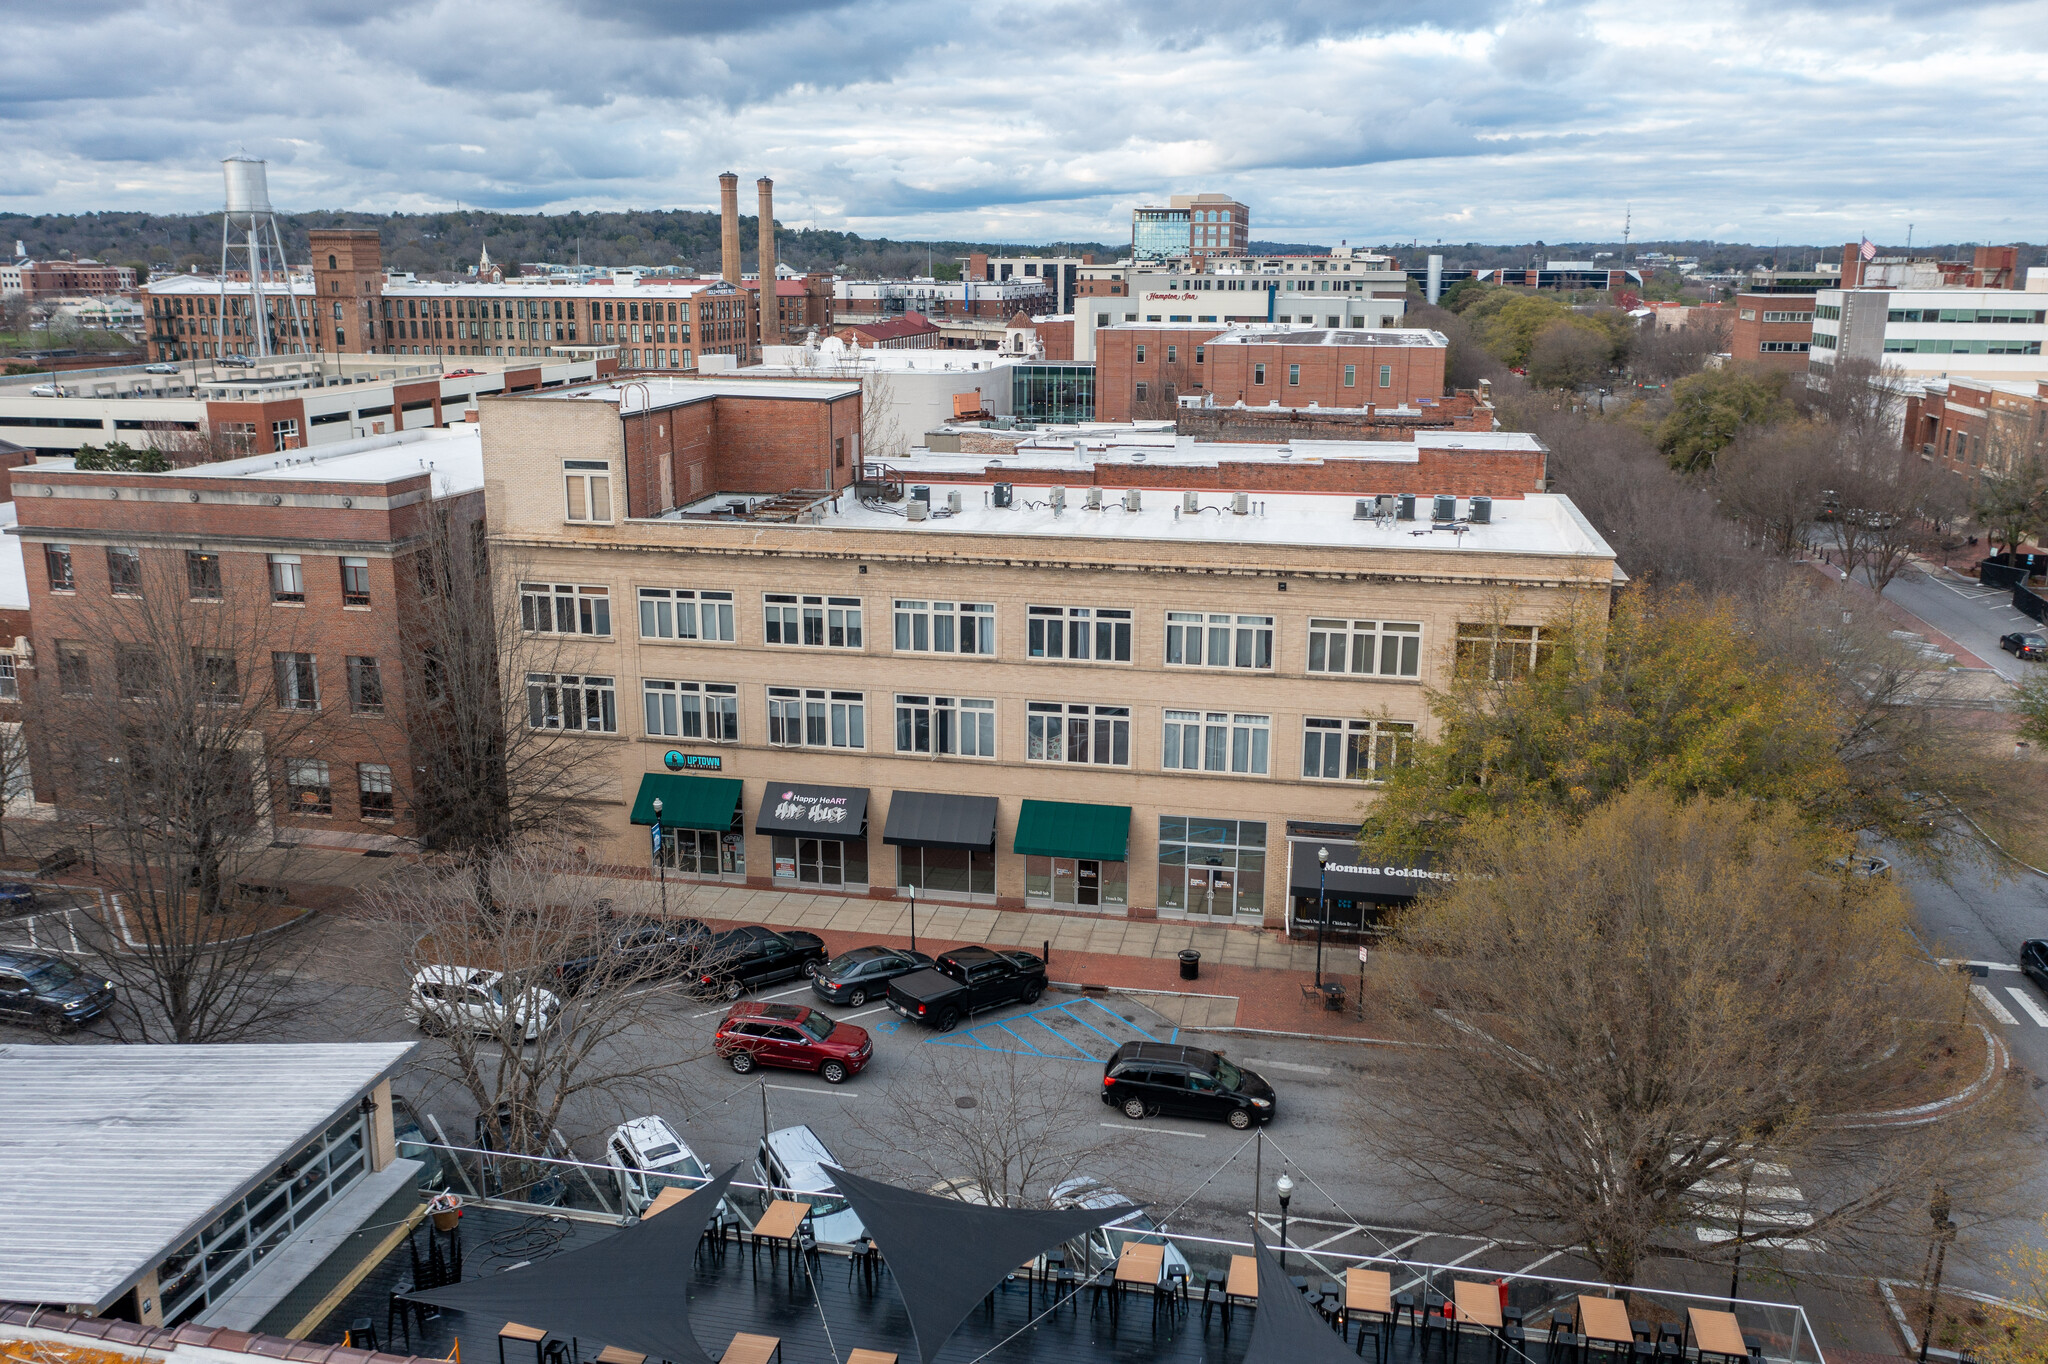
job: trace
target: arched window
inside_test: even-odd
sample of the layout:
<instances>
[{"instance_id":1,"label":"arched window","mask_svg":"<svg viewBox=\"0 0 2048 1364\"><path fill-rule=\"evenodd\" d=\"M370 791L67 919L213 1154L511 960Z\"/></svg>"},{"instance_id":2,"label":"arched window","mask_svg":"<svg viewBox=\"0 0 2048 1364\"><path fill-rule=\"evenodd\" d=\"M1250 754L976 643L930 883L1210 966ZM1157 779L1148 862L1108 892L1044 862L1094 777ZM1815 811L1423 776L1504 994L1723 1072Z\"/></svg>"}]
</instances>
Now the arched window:
<instances>
[{"instance_id":1,"label":"arched window","mask_svg":"<svg viewBox=\"0 0 2048 1364\"><path fill-rule=\"evenodd\" d=\"M337 258L335 254L330 253L329 258L329 263L328 267L330 271L338 269L337 262Z\"/></svg>"}]
</instances>

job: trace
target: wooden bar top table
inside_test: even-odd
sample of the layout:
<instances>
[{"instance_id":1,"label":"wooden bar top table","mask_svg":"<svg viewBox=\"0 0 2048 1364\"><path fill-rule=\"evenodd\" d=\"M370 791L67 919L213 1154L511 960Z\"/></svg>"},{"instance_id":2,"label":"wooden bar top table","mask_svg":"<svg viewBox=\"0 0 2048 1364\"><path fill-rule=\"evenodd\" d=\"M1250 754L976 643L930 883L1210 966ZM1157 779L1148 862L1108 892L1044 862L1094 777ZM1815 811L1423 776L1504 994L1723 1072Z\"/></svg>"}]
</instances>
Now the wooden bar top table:
<instances>
[{"instance_id":1,"label":"wooden bar top table","mask_svg":"<svg viewBox=\"0 0 2048 1364\"><path fill-rule=\"evenodd\" d=\"M534 1348L536 1364L540 1364L543 1354L543 1346L549 1333L544 1329L513 1322L506 1322L497 1333L500 1363L505 1364L505 1341L510 1340L531 1344Z\"/></svg>"},{"instance_id":2,"label":"wooden bar top table","mask_svg":"<svg viewBox=\"0 0 2048 1364\"><path fill-rule=\"evenodd\" d=\"M1454 1296L1458 1320L1497 1330L1502 1327L1498 1288L1490 1282L1456 1280L1454 1284ZM1628 1327L1624 1311L1623 1327ZM1626 1339L1633 1340L1632 1331Z\"/></svg>"},{"instance_id":3,"label":"wooden bar top table","mask_svg":"<svg viewBox=\"0 0 2048 1364\"><path fill-rule=\"evenodd\" d=\"M852 1349L847 1356L846 1364L897 1364L898 1356L895 1352L885 1352L867 1349Z\"/></svg>"},{"instance_id":4,"label":"wooden bar top table","mask_svg":"<svg viewBox=\"0 0 2048 1364\"><path fill-rule=\"evenodd\" d=\"M772 1364L781 1364L781 1343L779 1337L764 1336L738 1332L721 1357L720 1364Z\"/></svg>"},{"instance_id":5,"label":"wooden bar top table","mask_svg":"<svg viewBox=\"0 0 2048 1364\"><path fill-rule=\"evenodd\" d=\"M1258 1275L1255 1257L1244 1255L1233 1255L1230 1260L1226 1289L1226 1298L1255 1304L1258 1297Z\"/></svg>"},{"instance_id":6,"label":"wooden bar top table","mask_svg":"<svg viewBox=\"0 0 2048 1364\"><path fill-rule=\"evenodd\" d=\"M1610 1346L1632 1346L1636 1340L1625 1302L1620 1299L1580 1294L1577 1299L1576 1315L1580 1331L1590 1342L1597 1341Z\"/></svg>"},{"instance_id":7,"label":"wooden bar top table","mask_svg":"<svg viewBox=\"0 0 2048 1364\"><path fill-rule=\"evenodd\" d=\"M1150 1289L1156 1287L1163 1271L1164 1246L1132 1240L1123 1247L1113 1278L1111 1303L1113 1309L1118 1307L1123 1292L1128 1286L1138 1285Z\"/></svg>"},{"instance_id":8,"label":"wooden bar top table","mask_svg":"<svg viewBox=\"0 0 2048 1364\"><path fill-rule=\"evenodd\" d=\"M1351 1267L1345 1271L1345 1304L1347 1313L1358 1312L1379 1314L1392 1319L1392 1289L1390 1272Z\"/></svg>"},{"instance_id":9,"label":"wooden bar top table","mask_svg":"<svg viewBox=\"0 0 2048 1364\"><path fill-rule=\"evenodd\" d=\"M805 1202L778 1199L770 1204L753 1229L754 1253L757 1261L759 1247L764 1243L770 1247L772 1256L779 1254L780 1247L787 1246L791 1252L790 1268L794 1271L796 1259L801 1250L800 1231L811 1206Z\"/></svg>"},{"instance_id":10,"label":"wooden bar top table","mask_svg":"<svg viewBox=\"0 0 2048 1364\"><path fill-rule=\"evenodd\" d=\"M596 1364L646 1364L647 1356L643 1354L625 1350L615 1346L604 1346L595 1357Z\"/></svg>"},{"instance_id":11,"label":"wooden bar top table","mask_svg":"<svg viewBox=\"0 0 2048 1364\"><path fill-rule=\"evenodd\" d=\"M1715 1355L1738 1361L1747 1360L1748 1348L1741 1331L1739 1320L1734 1314L1725 1311L1693 1307L1688 1309L1689 1325L1695 1346L1701 1355Z\"/></svg>"}]
</instances>

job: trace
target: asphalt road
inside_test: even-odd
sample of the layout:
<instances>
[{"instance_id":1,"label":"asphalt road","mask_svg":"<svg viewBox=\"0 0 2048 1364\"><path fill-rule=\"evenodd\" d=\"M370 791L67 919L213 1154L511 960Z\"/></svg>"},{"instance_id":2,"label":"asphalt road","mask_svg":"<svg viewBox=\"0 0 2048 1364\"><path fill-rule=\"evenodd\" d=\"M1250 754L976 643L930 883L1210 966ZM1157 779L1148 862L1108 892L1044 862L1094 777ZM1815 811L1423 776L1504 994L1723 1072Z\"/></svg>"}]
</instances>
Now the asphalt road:
<instances>
[{"instance_id":1,"label":"asphalt road","mask_svg":"<svg viewBox=\"0 0 2048 1364\"><path fill-rule=\"evenodd\" d=\"M1915 615L1971 651L2009 681L2022 682L2043 664L2020 660L1998 647L1998 637L2012 631L2041 629L2039 624L2012 607L2010 589L1988 588L1972 580L1941 570L1930 572L1911 567L1887 585L1884 596Z\"/></svg>"}]
</instances>

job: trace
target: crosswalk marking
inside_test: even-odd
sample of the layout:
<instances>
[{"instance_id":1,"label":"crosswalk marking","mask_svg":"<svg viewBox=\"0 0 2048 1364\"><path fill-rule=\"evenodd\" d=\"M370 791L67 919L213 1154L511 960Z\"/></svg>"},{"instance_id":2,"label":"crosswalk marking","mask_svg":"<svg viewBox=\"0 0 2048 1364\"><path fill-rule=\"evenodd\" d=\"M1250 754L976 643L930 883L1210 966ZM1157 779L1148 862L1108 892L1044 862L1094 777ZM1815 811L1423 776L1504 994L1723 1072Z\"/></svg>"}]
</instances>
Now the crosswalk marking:
<instances>
[{"instance_id":1,"label":"crosswalk marking","mask_svg":"<svg viewBox=\"0 0 2048 1364\"><path fill-rule=\"evenodd\" d=\"M2035 1024L2048 1028L2048 1011L2044 1011L2022 987L2006 987L2006 991L2019 1005Z\"/></svg>"},{"instance_id":2,"label":"crosswalk marking","mask_svg":"<svg viewBox=\"0 0 2048 1364\"><path fill-rule=\"evenodd\" d=\"M1784 1228L1788 1233L1814 1226L1815 1216L1803 1206L1807 1201L1801 1189L1791 1181L1791 1171L1781 1163L1746 1162L1749 1184L1727 1177L1745 1163L1738 1160L1716 1172L1716 1177L1693 1185L1693 1191L1716 1200L1700 1207L1700 1212L1714 1223L1694 1227L1696 1238L1703 1243L1720 1243L1734 1239L1739 1224L1747 1235L1765 1228ZM1796 1235L1762 1237L1760 1243L1783 1251L1824 1252L1824 1242ZM1770 1184L1754 1182L1766 1178L1778 1181Z\"/></svg>"},{"instance_id":3,"label":"crosswalk marking","mask_svg":"<svg viewBox=\"0 0 2048 1364\"><path fill-rule=\"evenodd\" d=\"M1973 994L1996 1022L2008 1025L2017 1025L2019 1021L1983 984L1972 984L1970 988Z\"/></svg>"}]
</instances>

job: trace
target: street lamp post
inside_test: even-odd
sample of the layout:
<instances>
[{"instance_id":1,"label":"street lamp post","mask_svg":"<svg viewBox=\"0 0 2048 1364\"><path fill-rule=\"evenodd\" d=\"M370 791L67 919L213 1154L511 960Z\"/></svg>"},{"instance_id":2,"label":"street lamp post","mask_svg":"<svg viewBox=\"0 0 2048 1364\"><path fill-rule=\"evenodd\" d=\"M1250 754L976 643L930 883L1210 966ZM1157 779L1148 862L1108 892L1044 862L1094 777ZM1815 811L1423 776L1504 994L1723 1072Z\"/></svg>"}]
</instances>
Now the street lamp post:
<instances>
[{"instance_id":1,"label":"street lamp post","mask_svg":"<svg viewBox=\"0 0 2048 1364\"><path fill-rule=\"evenodd\" d=\"M1315 982L1317 990L1321 990L1323 985L1322 974L1323 951L1327 922L1327 896L1326 892L1327 868L1330 854L1328 847L1318 847L1317 855L1319 867L1319 914Z\"/></svg>"},{"instance_id":2,"label":"street lamp post","mask_svg":"<svg viewBox=\"0 0 2048 1364\"><path fill-rule=\"evenodd\" d=\"M1937 1315L1939 1292L1944 1269L1947 1245L1955 1238L1957 1227L1949 1215L1950 1201L1945 1189L1937 1186L1930 1201L1929 1214L1933 1226L1931 1234L1935 1244L1935 1260L1926 1321L1918 1351L1918 1364L1926 1364Z\"/></svg>"},{"instance_id":3,"label":"street lamp post","mask_svg":"<svg viewBox=\"0 0 2048 1364\"><path fill-rule=\"evenodd\" d=\"M1276 1191L1281 1211L1281 1248L1280 1252L1281 1268L1284 1274L1287 1266L1288 1231L1287 1226L1289 1205L1294 1186L1293 1180L1283 1171L1276 1181Z\"/></svg>"},{"instance_id":4,"label":"street lamp post","mask_svg":"<svg viewBox=\"0 0 2048 1364\"><path fill-rule=\"evenodd\" d=\"M652 802L653 821L651 831L652 858L654 862L660 888L660 906L663 919L667 917L665 881L665 864L663 856L664 831L662 821L663 801L657 796Z\"/></svg>"},{"instance_id":5,"label":"street lamp post","mask_svg":"<svg viewBox=\"0 0 2048 1364\"><path fill-rule=\"evenodd\" d=\"M911 951L916 952L916 911L917 889L913 884L907 888L909 894Z\"/></svg>"}]
</instances>

